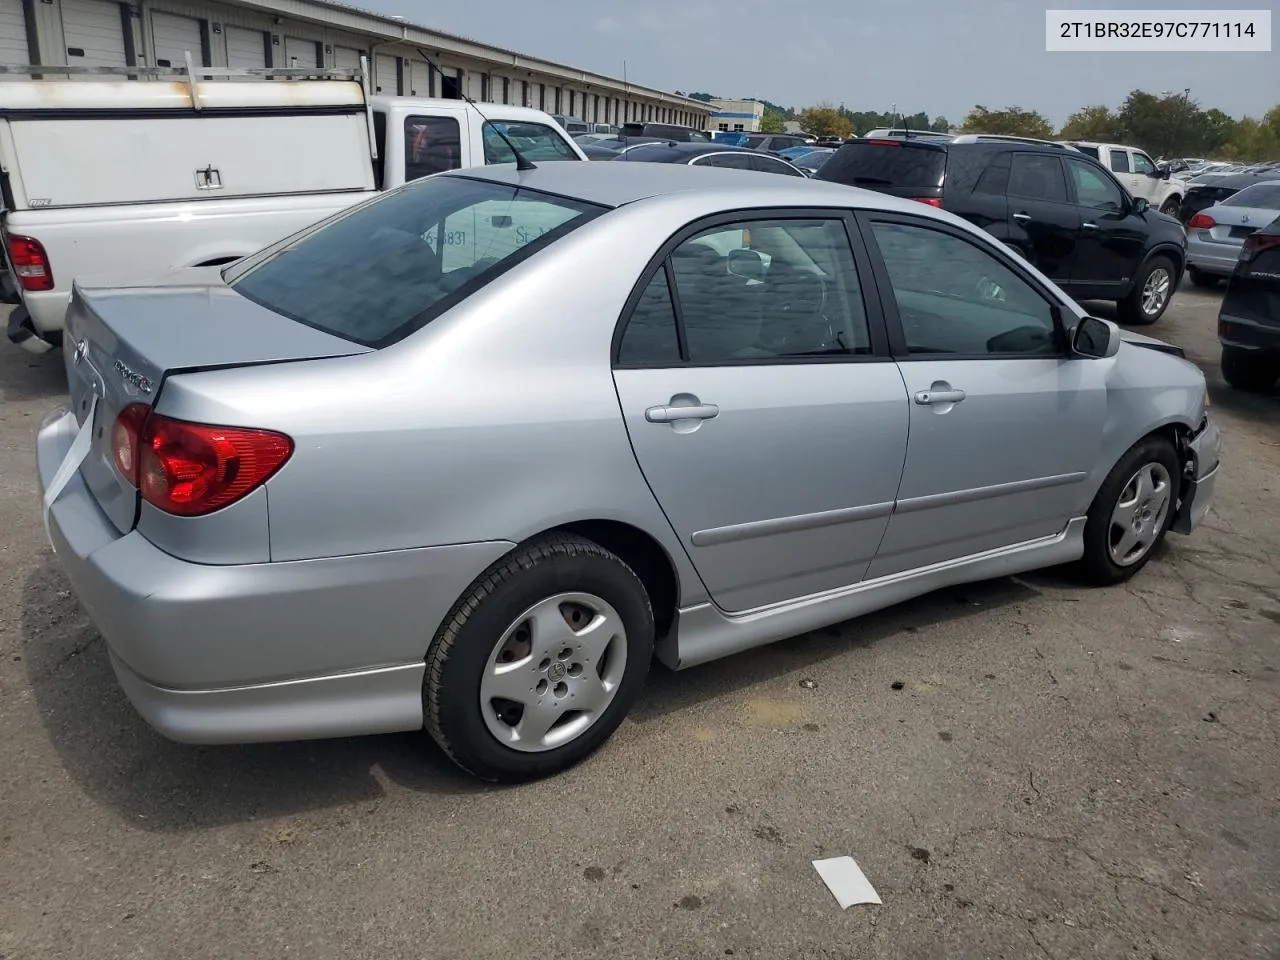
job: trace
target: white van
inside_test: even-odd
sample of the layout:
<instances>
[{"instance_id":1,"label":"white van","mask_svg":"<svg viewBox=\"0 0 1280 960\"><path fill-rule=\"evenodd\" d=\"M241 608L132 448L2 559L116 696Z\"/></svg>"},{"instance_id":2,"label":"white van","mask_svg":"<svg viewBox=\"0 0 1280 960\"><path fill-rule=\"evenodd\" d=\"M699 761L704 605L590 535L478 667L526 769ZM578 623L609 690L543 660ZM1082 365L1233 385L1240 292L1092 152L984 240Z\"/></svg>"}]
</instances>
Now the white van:
<instances>
[{"instance_id":1,"label":"white van","mask_svg":"<svg viewBox=\"0 0 1280 960\"><path fill-rule=\"evenodd\" d=\"M0 233L8 272L0 277L0 299L16 304L8 323L8 339L36 353L58 346L73 279L93 273L150 277L177 268L229 263L385 189L443 170L515 159L495 128L499 128L528 160L586 160L585 154L547 114L524 108L485 104L482 113L464 101L370 96L365 72L295 68L242 71L213 68L58 68L59 73L116 71L122 75L81 79L0 80ZM128 81L124 74L164 76L165 82ZM5 73L27 70L52 74L50 66L9 68Z\"/></svg>"}]
</instances>

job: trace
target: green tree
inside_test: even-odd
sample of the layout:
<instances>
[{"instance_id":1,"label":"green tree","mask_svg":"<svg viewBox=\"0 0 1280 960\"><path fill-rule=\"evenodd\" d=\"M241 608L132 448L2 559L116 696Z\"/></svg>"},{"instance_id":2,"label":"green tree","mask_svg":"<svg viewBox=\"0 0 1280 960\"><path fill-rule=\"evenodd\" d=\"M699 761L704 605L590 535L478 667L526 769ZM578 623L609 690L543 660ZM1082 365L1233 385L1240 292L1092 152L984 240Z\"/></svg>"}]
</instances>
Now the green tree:
<instances>
[{"instance_id":1,"label":"green tree","mask_svg":"<svg viewBox=\"0 0 1280 960\"><path fill-rule=\"evenodd\" d=\"M787 119L784 114L777 110L766 108L763 115L760 126L760 131L766 133L781 133L785 132L785 126Z\"/></svg>"},{"instance_id":2,"label":"green tree","mask_svg":"<svg viewBox=\"0 0 1280 960\"><path fill-rule=\"evenodd\" d=\"M945 133L949 131L951 126L950 121L944 116L938 115L929 126L928 129L932 131Z\"/></svg>"},{"instance_id":3,"label":"green tree","mask_svg":"<svg viewBox=\"0 0 1280 960\"><path fill-rule=\"evenodd\" d=\"M1053 135L1053 127L1046 118L1037 112L1025 110L1017 106L1011 106L1001 110L991 110L982 105L976 105L966 116L960 128L963 133L975 133L1000 134L1050 140Z\"/></svg>"},{"instance_id":4,"label":"green tree","mask_svg":"<svg viewBox=\"0 0 1280 960\"><path fill-rule=\"evenodd\" d=\"M839 108L829 103L825 103L805 108L798 114L797 119L802 130L815 137L834 137L847 138L853 134L853 124L848 116Z\"/></svg>"},{"instance_id":5,"label":"green tree","mask_svg":"<svg viewBox=\"0 0 1280 960\"><path fill-rule=\"evenodd\" d=\"M1085 107L1071 114L1059 133L1061 139L1109 142L1123 141L1125 137L1123 121L1104 104Z\"/></svg>"}]
</instances>

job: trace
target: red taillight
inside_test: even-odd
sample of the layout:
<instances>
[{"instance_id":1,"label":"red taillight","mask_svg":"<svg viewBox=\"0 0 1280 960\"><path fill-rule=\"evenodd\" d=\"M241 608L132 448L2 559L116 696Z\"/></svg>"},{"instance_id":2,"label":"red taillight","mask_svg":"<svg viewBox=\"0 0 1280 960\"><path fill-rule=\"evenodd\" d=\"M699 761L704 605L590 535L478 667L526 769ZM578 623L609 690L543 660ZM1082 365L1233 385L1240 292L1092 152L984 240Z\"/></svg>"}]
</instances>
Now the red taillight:
<instances>
[{"instance_id":1,"label":"red taillight","mask_svg":"<svg viewBox=\"0 0 1280 960\"><path fill-rule=\"evenodd\" d=\"M1186 225L1187 229L1208 229L1216 226L1216 221L1209 215L1202 213L1196 213Z\"/></svg>"},{"instance_id":2,"label":"red taillight","mask_svg":"<svg viewBox=\"0 0 1280 960\"><path fill-rule=\"evenodd\" d=\"M942 208L942 200L938 198L920 198L910 198L916 201L936 208Z\"/></svg>"},{"instance_id":3,"label":"red taillight","mask_svg":"<svg viewBox=\"0 0 1280 960\"><path fill-rule=\"evenodd\" d=\"M182 516L196 516L211 513L240 499L269 479L291 456L294 446L290 438L274 431L191 423L151 413L144 405L134 404L121 411L113 427L113 455L118 471L139 489L144 500L163 511Z\"/></svg>"},{"instance_id":4,"label":"red taillight","mask_svg":"<svg viewBox=\"0 0 1280 960\"><path fill-rule=\"evenodd\" d=\"M1245 239L1240 256L1241 260L1249 260L1256 256L1264 250L1280 247L1280 234L1265 235L1255 232Z\"/></svg>"},{"instance_id":5,"label":"red taillight","mask_svg":"<svg viewBox=\"0 0 1280 960\"><path fill-rule=\"evenodd\" d=\"M901 142L893 139L880 139L869 139L867 143L884 146L901 147Z\"/></svg>"},{"instance_id":6,"label":"red taillight","mask_svg":"<svg viewBox=\"0 0 1280 960\"><path fill-rule=\"evenodd\" d=\"M13 235L8 235L6 240L9 259L19 283L24 290L35 292L48 291L54 289L54 281L45 250L39 241L28 237Z\"/></svg>"}]
</instances>

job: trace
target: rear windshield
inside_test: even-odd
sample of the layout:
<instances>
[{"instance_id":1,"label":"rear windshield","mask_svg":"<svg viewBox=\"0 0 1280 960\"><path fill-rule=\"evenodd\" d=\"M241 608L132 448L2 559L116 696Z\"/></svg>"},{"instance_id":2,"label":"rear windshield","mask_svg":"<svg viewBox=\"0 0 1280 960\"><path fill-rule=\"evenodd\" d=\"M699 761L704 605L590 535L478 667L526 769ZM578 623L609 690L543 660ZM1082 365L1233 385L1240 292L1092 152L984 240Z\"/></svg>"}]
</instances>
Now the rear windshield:
<instances>
[{"instance_id":1,"label":"rear windshield","mask_svg":"<svg viewBox=\"0 0 1280 960\"><path fill-rule=\"evenodd\" d=\"M1222 206L1231 206L1250 207L1275 210L1280 210L1280 183L1262 183L1244 188L1229 198L1222 201Z\"/></svg>"},{"instance_id":2,"label":"rear windshield","mask_svg":"<svg viewBox=\"0 0 1280 960\"><path fill-rule=\"evenodd\" d=\"M946 150L937 146L909 145L903 141L883 144L868 141L845 144L823 164L817 175L818 179L878 190L898 188L940 188L943 182L947 155Z\"/></svg>"},{"instance_id":3,"label":"rear windshield","mask_svg":"<svg viewBox=\"0 0 1280 960\"><path fill-rule=\"evenodd\" d=\"M402 339L494 279L512 265L604 212L603 207L513 186L455 176L438 176L416 181L275 244L226 268L223 275L228 284L246 298L306 325L367 346L382 347Z\"/></svg>"}]
</instances>

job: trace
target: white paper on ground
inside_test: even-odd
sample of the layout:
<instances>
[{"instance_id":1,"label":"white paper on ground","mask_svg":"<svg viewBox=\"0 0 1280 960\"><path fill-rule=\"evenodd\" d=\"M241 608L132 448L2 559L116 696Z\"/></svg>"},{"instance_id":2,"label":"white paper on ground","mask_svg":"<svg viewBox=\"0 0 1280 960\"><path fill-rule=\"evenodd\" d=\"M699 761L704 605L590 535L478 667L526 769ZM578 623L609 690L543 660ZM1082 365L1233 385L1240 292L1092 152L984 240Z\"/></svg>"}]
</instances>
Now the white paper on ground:
<instances>
[{"instance_id":1,"label":"white paper on ground","mask_svg":"<svg viewBox=\"0 0 1280 960\"><path fill-rule=\"evenodd\" d=\"M883 904L880 898L857 864L850 856L832 858L812 861L814 867L843 910L854 904Z\"/></svg>"}]
</instances>

